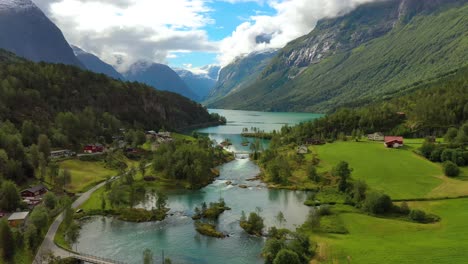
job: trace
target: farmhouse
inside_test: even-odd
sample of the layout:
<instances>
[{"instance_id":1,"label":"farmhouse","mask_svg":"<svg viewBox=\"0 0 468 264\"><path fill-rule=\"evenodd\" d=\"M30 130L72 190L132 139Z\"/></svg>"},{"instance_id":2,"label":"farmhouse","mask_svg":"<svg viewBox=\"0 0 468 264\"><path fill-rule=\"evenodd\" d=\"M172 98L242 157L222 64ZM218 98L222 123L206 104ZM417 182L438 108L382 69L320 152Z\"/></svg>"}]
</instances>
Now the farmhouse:
<instances>
[{"instance_id":1,"label":"farmhouse","mask_svg":"<svg viewBox=\"0 0 468 264\"><path fill-rule=\"evenodd\" d=\"M38 185L21 191L21 196L24 198L28 197L31 198L37 197L42 195L46 193L47 192L47 188L43 185Z\"/></svg>"},{"instance_id":2,"label":"farmhouse","mask_svg":"<svg viewBox=\"0 0 468 264\"><path fill-rule=\"evenodd\" d=\"M50 158L53 159L68 157L70 157L74 155L75 153L70 150L57 150L55 151L51 151Z\"/></svg>"},{"instance_id":3,"label":"farmhouse","mask_svg":"<svg viewBox=\"0 0 468 264\"><path fill-rule=\"evenodd\" d=\"M320 139L312 138L307 138L309 139L305 139L304 143L306 144L304 145L321 145L325 144L325 141Z\"/></svg>"},{"instance_id":4,"label":"farmhouse","mask_svg":"<svg viewBox=\"0 0 468 264\"><path fill-rule=\"evenodd\" d=\"M307 146L303 145L302 145L298 147L297 150L297 154L306 154L308 153L308 149Z\"/></svg>"},{"instance_id":5,"label":"farmhouse","mask_svg":"<svg viewBox=\"0 0 468 264\"><path fill-rule=\"evenodd\" d=\"M376 132L372 134L368 134L368 140L375 141L384 141L384 134L380 132Z\"/></svg>"},{"instance_id":6,"label":"farmhouse","mask_svg":"<svg viewBox=\"0 0 468 264\"><path fill-rule=\"evenodd\" d=\"M8 219L8 222L11 227L18 227L22 226L25 222L29 214L29 212L15 212L17 213L13 213Z\"/></svg>"},{"instance_id":7,"label":"farmhouse","mask_svg":"<svg viewBox=\"0 0 468 264\"><path fill-rule=\"evenodd\" d=\"M384 141L384 145L388 148L398 148L402 146L403 146L403 137L395 136L385 136Z\"/></svg>"},{"instance_id":8,"label":"farmhouse","mask_svg":"<svg viewBox=\"0 0 468 264\"><path fill-rule=\"evenodd\" d=\"M84 153L100 153L104 151L104 146L100 144L88 144L90 145L86 145L83 150Z\"/></svg>"}]
</instances>

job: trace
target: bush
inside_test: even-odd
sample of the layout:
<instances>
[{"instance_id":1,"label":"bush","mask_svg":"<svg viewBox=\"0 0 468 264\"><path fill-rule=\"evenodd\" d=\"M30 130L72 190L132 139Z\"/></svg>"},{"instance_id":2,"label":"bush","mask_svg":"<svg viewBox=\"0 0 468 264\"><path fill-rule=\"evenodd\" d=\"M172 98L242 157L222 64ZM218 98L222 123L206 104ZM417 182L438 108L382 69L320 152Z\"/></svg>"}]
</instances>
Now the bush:
<instances>
[{"instance_id":1,"label":"bush","mask_svg":"<svg viewBox=\"0 0 468 264\"><path fill-rule=\"evenodd\" d=\"M383 214L388 213L392 210L393 206L393 204L391 198L387 195L382 193L376 192L371 192L366 195L366 199L364 200L363 207L364 211L374 214Z\"/></svg>"},{"instance_id":2,"label":"bush","mask_svg":"<svg viewBox=\"0 0 468 264\"><path fill-rule=\"evenodd\" d=\"M450 161L446 161L443 165L444 172L446 176L451 177L455 177L459 175L460 171L460 170L456 164Z\"/></svg>"},{"instance_id":3,"label":"bush","mask_svg":"<svg viewBox=\"0 0 468 264\"><path fill-rule=\"evenodd\" d=\"M425 222L426 218L426 213L424 211L418 210L411 210L409 214L409 218L414 221L422 223L423 222Z\"/></svg>"}]
</instances>

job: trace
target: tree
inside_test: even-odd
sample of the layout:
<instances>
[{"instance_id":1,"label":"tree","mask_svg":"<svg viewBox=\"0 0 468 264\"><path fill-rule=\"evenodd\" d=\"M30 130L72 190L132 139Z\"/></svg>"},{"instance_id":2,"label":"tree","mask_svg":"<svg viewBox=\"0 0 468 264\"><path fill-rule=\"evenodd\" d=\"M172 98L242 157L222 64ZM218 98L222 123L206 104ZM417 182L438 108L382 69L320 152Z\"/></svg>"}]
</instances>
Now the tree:
<instances>
[{"instance_id":1,"label":"tree","mask_svg":"<svg viewBox=\"0 0 468 264\"><path fill-rule=\"evenodd\" d=\"M24 233L24 241L26 245L27 248L32 252L35 248L37 246L38 240L38 231L34 224L28 224Z\"/></svg>"},{"instance_id":2,"label":"tree","mask_svg":"<svg viewBox=\"0 0 468 264\"><path fill-rule=\"evenodd\" d=\"M358 204L362 202L365 199L368 185L364 182L365 181L359 180L355 182L353 186L353 199L354 203Z\"/></svg>"},{"instance_id":3,"label":"tree","mask_svg":"<svg viewBox=\"0 0 468 264\"><path fill-rule=\"evenodd\" d=\"M56 209L55 208L57 203L57 199L56 195L52 192L47 192L44 197L44 205L50 210Z\"/></svg>"},{"instance_id":4,"label":"tree","mask_svg":"<svg viewBox=\"0 0 468 264\"><path fill-rule=\"evenodd\" d=\"M45 158L48 159L49 155L50 157L51 148L51 144L49 139L46 135L42 134L38 136L38 148L39 152L43 153Z\"/></svg>"},{"instance_id":5,"label":"tree","mask_svg":"<svg viewBox=\"0 0 468 264\"><path fill-rule=\"evenodd\" d=\"M451 161L445 161L443 165L444 172L446 176L451 177L455 177L459 175L460 174L460 170L458 166L456 164Z\"/></svg>"},{"instance_id":6,"label":"tree","mask_svg":"<svg viewBox=\"0 0 468 264\"><path fill-rule=\"evenodd\" d=\"M29 221L37 228L39 234L41 234L44 229L48 226L48 223L49 219L47 210L42 206L36 206L32 212L29 217Z\"/></svg>"},{"instance_id":7,"label":"tree","mask_svg":"<svg viewBox=\"0 0 468 264\"><path fill-rule=\"evenodd\" d=\"M449 128L444 136L444 141L448 143L453 143L458 134L458 130L456 128L452 127L450 128Z\"/></svg>"},{"instance_id":8,"label":"tree","mask_svg":"<svg viewBox=\"0 0 468 264\"><path fill-rule=\"evenodd\" d=\"M59 175L60 171L59 165L55 162L51 162L49 165L49 178L52 184L57 185L59 183L58 180Z\"/></svg>"},{"instance_id":9,"label":"tree","mask_svg":"<svg viewBox=\"0 0 468 264\"><path fill-rule=\"evenodd\" d=\"M316 168L312 163L308 165L307 170L307 175L309 179L317 183L318 181L319 183L319 176L317 172Z\"/></svg>"},{"instance_id":10,"label":"tree","mask_svg":"<svg viewBox=\"0 0 468 264\"><path fill-rule=\"evenodd\" d=\"M44 181L47 173L47 162L46 158L45 158L43 153L39 153L39 161L38 159L39 171L40 171L39 174L41 180Z\"/></svg>"},{"instance_id":11,"label":"tree","mask_svg":"<svg viewBox=\"0 0 468 264\"><path fill-rule=\"evenodd\" d=\"M347 181L348 178L350 177L352 170L347 162L343 161L342 161L337 164L337 165L333 170L333 174L336 176L340 177L339 185L338 187L339 191L344 192L346 191L348 186Z\"/></svg>"},{"instance_id":12,"label":"tree","mask_svg":"<svg viewBox=\"0 0 468 264\"><path fill-rule=\"evenodd\" d=\"M70 244L74 244L79 239L80 233L80 226L73 221L66 231L65 236L67 240Z\"/></svg>"},{"instance_id":13,"label":"tree","mask_svg":"<svg viewBox=\"0 0 468 264\"><path fill-rule=\"evenodd\" d=\"M262 255L265 259L265 264L272 264L277 255L279 251L286 247L283 239L269 238L266 242L264 247L262 251Z\"/></svg>"},{"instance_id":14,"label":"tree","mask_svg":"<svg viewBox=\"0 0 468 264\"><path fill-rule=\"evenodd\" d=\"M31 163L35 169L39 167L39 162L40 156L39 147L38 149L37 145L33 144L29 149L29 154L31 162Z\"/></svg>"},{"instance_id":15,"label":"tree","mask_svg":"<svg viewBox=\"0 0 468 264\"><path fill-rule=\"evenodd\" d=\"M167 202L167 197L164 193L160 192L158 195L158 197L156 203L156 208L159 210L164 210L166 208ZM206 204L205 205L206 207ZM206 209L205 210L206 212Z\"/></svg>"},{"instance_id":16,"label":"tree","mask_svg":"<svg viewBox=\"0 0 468 264\"><path fill-rule=\"evenodd\" d=\"M388 213L392 210L393 204L391 199L388 195L373 191L371 192L366 194L366 199L364 200L363 207L364 210L373 214L383 214Z\"/></svg>"},{"instance_id":17,"label":"tree","mask_svg":"<svg viewBox=\"0 0 468 264\"><path fill-rule=\"evenodd\" d=\"M25 146L29 146L33 144L37 138L39 133L39 129L34 125L34 123L29 120L27 120L23 122L21 131L21 135L23 143Z\"/></svg>"},{"instance_id":18,"label":"tree","mask_svg":"<svg viewBox=\"0 0 468 264\"><path fill-rule=\"evenodd\" d=\"M143 263L146 264L153 264L154 262L153 254L151 250L149 249L145 249L143 252Z\"/></svg>"},{"instance_id":19,"label":"tree","mask_svg":"<svg viewBox=\"0 0 468 264\"><path fill-rule=\"evenodd\" d=\"M8 224L5 220L1 220L0 223L0 253L2 253L2 256L4 260L9 261L12 259L15 253L15 243L14 239L13 234Z\"/></svg>"},{"instance_id":20,"label":"tree","mask_svg":"<svg viewBox=\"0 0 468 264\"><path fill-rule=\"evenodd\" d=\"M13 211L20 207L21 199L19 192L16 186L13 182L9 181L5 181L1 186L0 191L0 209L7 211Z\"/></svg>"},{"instance_id":21,"label":"tree","mask_svg":"<svg viewBox=\"0 0 468 264\"><path fill-rule=\"evenodd\" d=\"M299 257L295 252L288 249L281 249L276 256L273 262L273 264L301 264Z\"/></svg>"},{"instance_id":22,"label":"tree","mask_svg":"<svg viewBox=\"0 0 468 264\"><path fill-rule=\"evenodd\" d=\"M408 216L409 216L410 219L417 222L424 222L426 219L426 213L424 211L418 210L411 210Z\"/></svg>"}]
</instances>

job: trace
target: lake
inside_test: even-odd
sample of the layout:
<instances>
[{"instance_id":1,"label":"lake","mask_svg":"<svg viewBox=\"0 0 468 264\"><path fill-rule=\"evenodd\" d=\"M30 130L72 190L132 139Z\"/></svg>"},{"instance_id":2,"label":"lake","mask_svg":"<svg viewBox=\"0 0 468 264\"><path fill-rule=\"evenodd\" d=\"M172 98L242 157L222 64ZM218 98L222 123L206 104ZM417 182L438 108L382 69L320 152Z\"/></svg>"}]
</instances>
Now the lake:
<instances>
[{"instance_id":1,"label":"lake","mask_svg":"<svg viewBox=\"0 0 468 264\"><path fill-rule=\"evenodd\" d=\"M269 190L260 181L246 181L259 174L260 170L254 163L247 159L237 159L219 167L220 177L205 188L195 191L182 190L168 192L168 205L173 215L161 222L139 223L129 223L106 217L93 217L83 222L79 240L75 246L81 252L98 256L102 256L127 263L142 263L142 251L147 248L152 250L157 262L160 263L162 252L176 264L196 263L205 264L230 263L228 264L263 263L260 253L266 239L249 236L239 226L239 221L242 211L248 213L260 208L266 227L276 226L293 229L303 223L311 210L303 204L308 194L301 191ZM266 131L279 130L284 124L293 125L319 117L321 115L298 113L272 113L226 110L210 110L226 117L228 121L225 126L212 127L197 130L197 132L206 134L219 142L228 137L233 143L232 150L242 150L240 133L244 127L256 127ZM228 233L229 237L222 239L207 237L199 234L195 231L194 222L190 217L196 207L204 203L215 202L221 197L225 199L226 203L232 210L224 212L217 221L218 230ZM274 218L281 210L287 221L281 225ZM243 184L247 185L246 190L237 186ZM149 209L152 205L140 204ZM227 181L231 181L232 185L226 185ZM269 143L264 141L265 146Z\"/></svg>"}]
</instances>

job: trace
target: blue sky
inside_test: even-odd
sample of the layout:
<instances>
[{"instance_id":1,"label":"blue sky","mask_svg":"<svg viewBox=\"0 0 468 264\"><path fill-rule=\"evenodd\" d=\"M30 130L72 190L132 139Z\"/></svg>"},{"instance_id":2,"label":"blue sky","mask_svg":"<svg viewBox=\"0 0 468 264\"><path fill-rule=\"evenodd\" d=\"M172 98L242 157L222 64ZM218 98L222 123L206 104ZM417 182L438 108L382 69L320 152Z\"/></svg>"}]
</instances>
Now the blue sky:
<instances>
[{"instance_id":1,"label":"blue sky","mask_svg":"<svg viewBox=\"0 0 468 264\"><path fill-rule=\"evenodd\" d=\"M214 11L210 12L210 16L214 21L214 23L206 25L203 29L207 32L210 41L220 41L231 35L241 23L250 20L250 17L259 14L274 15L275 10L266 4L260 4L256 2L250 2L232 3L220 1L216 1L207 5ZM177 58L167 58L170 66L183 68L187 65L191 65L194 67L201 67L210 64L216 64L217 53L197 52L192 52L188 53L176 53Z\"/></svg>"}]
</instances>

